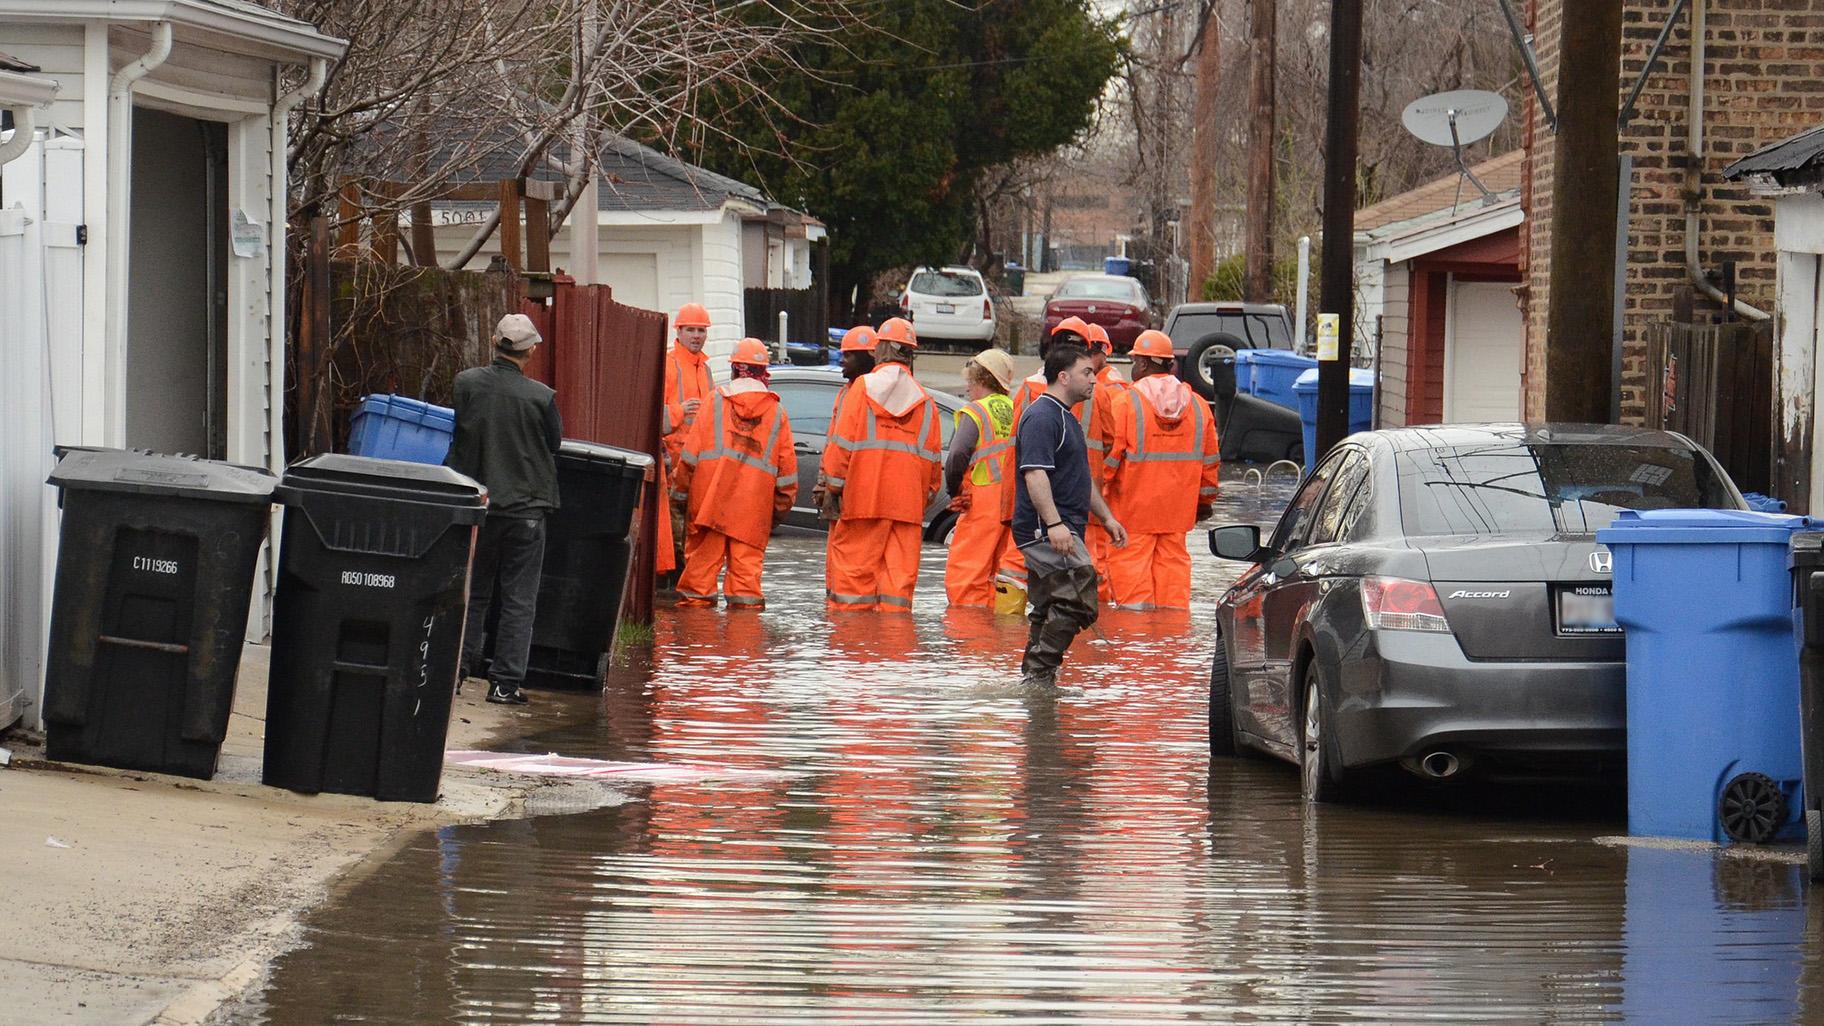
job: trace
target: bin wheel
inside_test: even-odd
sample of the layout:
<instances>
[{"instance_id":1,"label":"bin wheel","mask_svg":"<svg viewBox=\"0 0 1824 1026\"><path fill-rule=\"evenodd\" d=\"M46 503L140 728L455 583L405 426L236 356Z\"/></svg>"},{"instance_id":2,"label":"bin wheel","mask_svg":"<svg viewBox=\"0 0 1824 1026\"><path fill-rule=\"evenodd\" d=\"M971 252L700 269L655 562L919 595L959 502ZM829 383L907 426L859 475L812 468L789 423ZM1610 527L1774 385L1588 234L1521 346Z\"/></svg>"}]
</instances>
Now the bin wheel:
<instances>
[{"instance_id":1,"label":"bin wheel","mask_svg":"<svg viewBox=\"0 0 1824 1026\"><path fill-rule=\"evenodd\" d=\"M1758 773L1745 773L1732 778L1724 788L1718 807L1718 814L1725 832L1732 840L1759 843L1770 842L1786 820L1788 811L1786 797L1776 782L1766 775Z\"/></svg>"},{"instance_id":2,"label":"bin wheel","mask_svg":"<svg viewBox=\"0 0 1824 1026\"><path fill-rule=\"evenodd\" d=\"M611 662L611 654L604 651L598 658L595 669L594 684L599 688L605 687Z\"/></svg>"},{"instance_id":3,"label":"bin wheel","mask_svg":"<svg viewBox=\"0 0 1824 1026\"><path fill-rule=\"evenodd\" d=\"M1824 810L1808 809L1805 814L1809 879L1815 882L1824 880Z\"/></svg>"}]
</instances>

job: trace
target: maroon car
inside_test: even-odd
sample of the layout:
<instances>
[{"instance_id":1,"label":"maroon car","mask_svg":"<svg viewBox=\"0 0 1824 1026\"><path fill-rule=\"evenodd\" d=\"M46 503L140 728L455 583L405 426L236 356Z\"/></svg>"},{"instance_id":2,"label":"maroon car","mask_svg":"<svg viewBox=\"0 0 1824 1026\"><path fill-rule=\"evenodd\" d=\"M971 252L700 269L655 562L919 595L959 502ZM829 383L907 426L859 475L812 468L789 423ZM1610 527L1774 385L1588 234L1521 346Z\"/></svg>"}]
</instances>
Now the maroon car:
<instances>
[{"instance_id":1,"label":"maroon car","mask_svg":"<svg viewBox=\"0 0 1824 1026\"><path fill-rule=\"evenodd\" d=\"M1127 352L1140 332L1156 326L1150 299L1143 285L1131 277L1097 274L1085 274L1065 279L1044 307L1044 330L1047 336L1060 321L1072 316L1103 326L1117 352Z\"/></svg>"}]
</instances>

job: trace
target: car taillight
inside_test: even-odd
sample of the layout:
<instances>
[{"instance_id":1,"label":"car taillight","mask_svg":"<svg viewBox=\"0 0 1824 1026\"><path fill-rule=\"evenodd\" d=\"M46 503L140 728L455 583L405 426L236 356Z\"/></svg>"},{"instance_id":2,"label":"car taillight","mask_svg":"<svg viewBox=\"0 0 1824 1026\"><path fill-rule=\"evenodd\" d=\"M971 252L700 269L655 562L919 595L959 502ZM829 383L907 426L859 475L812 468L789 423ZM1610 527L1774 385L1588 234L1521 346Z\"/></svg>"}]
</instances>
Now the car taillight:
<instances>
[{"instance_id":1,"label":"car taillight","mask_svg":"<svg viewBox=\"0 0 1824 1026\"><path fill-rule=\"evenodd\" d=\"M899 304L902 310L909 310L911 307L911 301L909 292L903 293Z\"/></svg>"},{"instance_id":2,"label":"car taillight","mask_svg":"<svg viewBox=\"0 0 1824 1026\"><path fill-rule=\"evenodd\" d=\"M983 310L982 315L984 320L989 320L993 318L993 311L990 299L985 298L983 304Z\"/></svg>"},{"instance_id":3,"label":"car taillight","mask_svg":"<svg viewBox=\"0 0 1824 1026\"><path fill-rule=\"evenodd\" d=\"M1367 577L1362 580L1361 594L1367 623L1370 629L1446 632L1451 629L1433 585L1425 582L1383 577Z\"/></svg>"}]
</instances>

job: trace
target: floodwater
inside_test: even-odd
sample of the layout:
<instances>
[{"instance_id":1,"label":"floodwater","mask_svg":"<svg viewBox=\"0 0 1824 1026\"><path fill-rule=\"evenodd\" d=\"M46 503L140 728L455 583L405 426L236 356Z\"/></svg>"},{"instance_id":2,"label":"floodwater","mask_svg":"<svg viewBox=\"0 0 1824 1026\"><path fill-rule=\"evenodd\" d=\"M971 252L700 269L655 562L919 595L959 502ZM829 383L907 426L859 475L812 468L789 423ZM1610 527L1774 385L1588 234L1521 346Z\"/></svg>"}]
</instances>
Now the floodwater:
<instances>
[{"instance_id":1,"label":"floodwater","mask_svg":"<svg viewBox=\"0 0 1824 1026\"><path fill-rule=\"evenodd\" d=\"M1363 807L1306 807L1288 765L1207 757L1206 698L1212 603L1236 569L1198 556L1198 609L1187 615L1111 614L1073 650L1058 692L1014 686L1023 622L944 608L940 550L928 547L915 616L827 616L820 603L821 539L778 538L769 557L766 613L661 610L652 654L616 671L596 716L512 749L688 767L612 809L428 832L307 921L304 945L278 961L261 993L226 1013L225 1021L295 1026L341 1023L788 1024L1509 1022L1824 1023L1819 917L1809 909L1796 865L1599 843L1625 829L1614 791L1396 789ZM1285 493L1231 485L1225 518L1266 520Z\"/></svg>"}]
</instances>

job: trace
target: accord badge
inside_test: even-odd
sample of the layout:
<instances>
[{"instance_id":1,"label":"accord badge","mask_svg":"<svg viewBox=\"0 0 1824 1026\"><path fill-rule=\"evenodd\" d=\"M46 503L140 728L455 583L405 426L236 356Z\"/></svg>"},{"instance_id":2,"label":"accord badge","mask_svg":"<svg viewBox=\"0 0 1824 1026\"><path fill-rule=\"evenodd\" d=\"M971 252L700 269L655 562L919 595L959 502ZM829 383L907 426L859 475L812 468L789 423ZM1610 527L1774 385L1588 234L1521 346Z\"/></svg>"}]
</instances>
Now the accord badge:
<instances>
[{"instance_id":1,"label":"accord badge","mask_svg":"<svg viewBox=\"0 0 1824 1026\"><path fill-rule=\"evenodd\" d=\"M1588 558L1588 564L1592 572L1602 574L1613 574L1613 557L1611 552L1606 550L1591 552Z\"/></svg>"}]
</instances>

